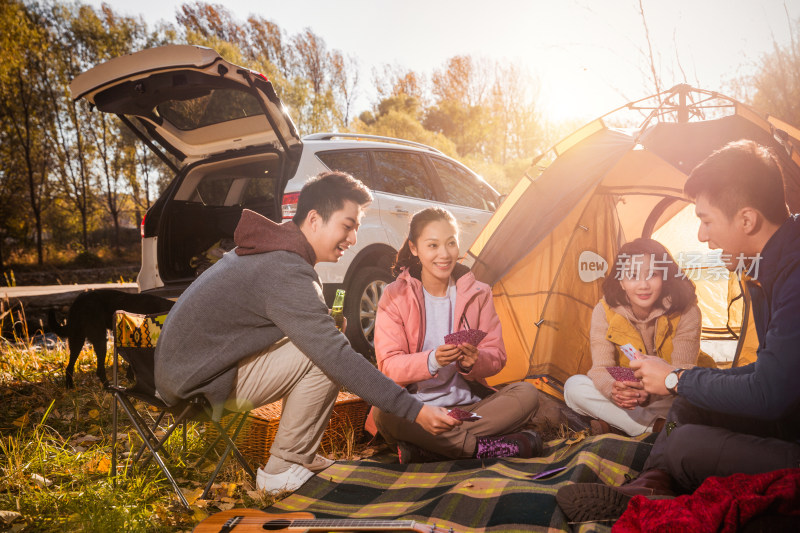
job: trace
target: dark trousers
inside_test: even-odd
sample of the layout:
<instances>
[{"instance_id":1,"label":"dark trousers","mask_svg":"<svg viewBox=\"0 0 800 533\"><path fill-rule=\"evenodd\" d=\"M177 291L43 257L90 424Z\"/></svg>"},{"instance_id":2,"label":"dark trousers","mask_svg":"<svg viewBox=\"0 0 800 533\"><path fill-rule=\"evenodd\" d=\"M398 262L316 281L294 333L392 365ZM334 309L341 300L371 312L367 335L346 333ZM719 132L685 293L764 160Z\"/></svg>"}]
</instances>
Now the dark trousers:
<instances>
[{"instance_id":1,"label":"dark trousers","mask_svg":"<svg viewBox=\"0 0 800 533\"><path fill-rule=\"evenodd\" d=\"M664 429L659 435L644 468L666 470L683 491L692 492L709 476L727 476L735 473L756 474L787 468L800 468L800 443L783 439L787 438L787 428L778 423L720 413L696 407L684 398L677 397L670 411Z\"/></svg>"}]
</instances>

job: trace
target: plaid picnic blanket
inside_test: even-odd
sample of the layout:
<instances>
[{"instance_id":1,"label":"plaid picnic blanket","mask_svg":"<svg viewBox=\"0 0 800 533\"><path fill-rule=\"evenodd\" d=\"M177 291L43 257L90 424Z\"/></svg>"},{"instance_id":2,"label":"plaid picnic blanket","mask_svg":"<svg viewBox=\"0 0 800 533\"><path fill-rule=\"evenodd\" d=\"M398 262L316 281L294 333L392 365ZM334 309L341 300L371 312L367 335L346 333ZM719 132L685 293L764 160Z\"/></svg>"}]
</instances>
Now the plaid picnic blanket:
<instances>
[{"instance_id":1,"label":"plaid picnic blanket","mask_svg":"<svg viewBox=\"0 0 800 533\"><path fill-rule=\"evenodd\" d=\"M456 533L476 532L551 531L609 531L611 523L570 524L556 503L555 494L560 487L570 482L600 482L617 485L625 481L625 474L634 475L640 471L653 445L643 440L612 435L601 435L570 444L563 440L549 442L543 457L534 459L466 460L406 465L362 461L338 462L308 481L300 490L269 508L266 512L311 512L318 518L359 518L412 520L441 527L452 527ZM542 479L532 480L533 475L560 467L567 469Z\"/></svg>"}]
</instances>

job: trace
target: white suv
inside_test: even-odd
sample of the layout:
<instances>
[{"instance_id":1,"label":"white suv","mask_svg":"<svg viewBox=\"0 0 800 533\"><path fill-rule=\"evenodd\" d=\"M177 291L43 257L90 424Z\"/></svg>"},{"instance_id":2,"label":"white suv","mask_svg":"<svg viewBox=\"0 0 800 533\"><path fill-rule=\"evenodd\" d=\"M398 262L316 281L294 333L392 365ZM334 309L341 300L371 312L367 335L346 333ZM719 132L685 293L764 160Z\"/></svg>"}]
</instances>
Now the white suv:
<instances>
[{"instance_id":1,"label":"white suv","mask_svg":"<svg viewBox=\"0 0 800 533\"><path fill-rule=\"evenodd\" d=\"M278 221L291 219L300 189L308 178L326 170L344 170L367 183L375 198L360 227L357 243L336 263L317 264L329 305L337 288L347 289L345 312L349 324L347 334L355 348L370 357L376 307L384 286L393 279L389 269L407 234L410 215L430 205L442 205L453 212L460 224L462 254L466 251L495 210L500 195L469 169L431 147L397 139L350 134L313 134L301 139L269 81L260 74L227 62L211 49L185 45L172 45L143 51L110 60L78 76L70 86L74 97L85 99L102 112L114 113L172 169L176 176L147 213L142 223L142 266L137 280L141 291L177 297L212 260L212 256L232 247L232 237L243 207Z\"/></svg>"}]
</instances>

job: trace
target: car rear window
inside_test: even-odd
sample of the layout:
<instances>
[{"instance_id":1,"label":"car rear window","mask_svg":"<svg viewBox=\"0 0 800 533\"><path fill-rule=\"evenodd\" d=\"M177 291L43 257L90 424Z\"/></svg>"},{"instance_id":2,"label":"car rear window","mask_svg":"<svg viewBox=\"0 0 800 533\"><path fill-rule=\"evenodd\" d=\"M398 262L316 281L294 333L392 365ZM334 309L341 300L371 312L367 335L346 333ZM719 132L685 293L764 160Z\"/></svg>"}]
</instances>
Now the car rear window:
<instances>
[{"instance_id":1,"label":"car rear window","mask_svg":"<svg viewBox=\"0 0 800 533\"><path fill-rule=\"evenodd\" d=\"M237 89L217 88L219 89L206 89L203 94L191 98L176 100L169 100L159 103L156 108L161 116L180 130L186 131L224 122L264 114L263 110L255 96Z\"/></svg>"}]
</instances>

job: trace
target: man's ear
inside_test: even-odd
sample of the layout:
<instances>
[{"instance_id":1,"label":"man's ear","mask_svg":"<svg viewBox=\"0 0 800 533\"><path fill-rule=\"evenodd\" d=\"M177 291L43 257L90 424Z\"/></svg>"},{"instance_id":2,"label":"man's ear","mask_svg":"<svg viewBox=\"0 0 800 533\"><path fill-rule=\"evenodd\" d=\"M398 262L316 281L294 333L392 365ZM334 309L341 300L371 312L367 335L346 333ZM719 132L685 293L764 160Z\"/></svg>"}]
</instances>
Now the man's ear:
<instances>
[{"instance_id":1,"label":"man's ear","mask_svg":"<svg viewBox=\"0 0 800 533\"><path fill-rule=\"evenodd\" d=\"M757 209L750 207L744 207L739 212L737 216L739 225L744 232L748 235L752 235L758 232L762 226L764 217Z\"/></svg>"},{"instance_id":2,"label":"man's ear","mask_svg":"<svg viewBox=\"0 0 800 533\"><path fill-rule=\"evenodd\" d=\"M313 232L317 230L322 220L321 216L316 210L312 209L308 213L303 224L303 225L308 227L309 230Z\"/></svg>"}]
</instances>

